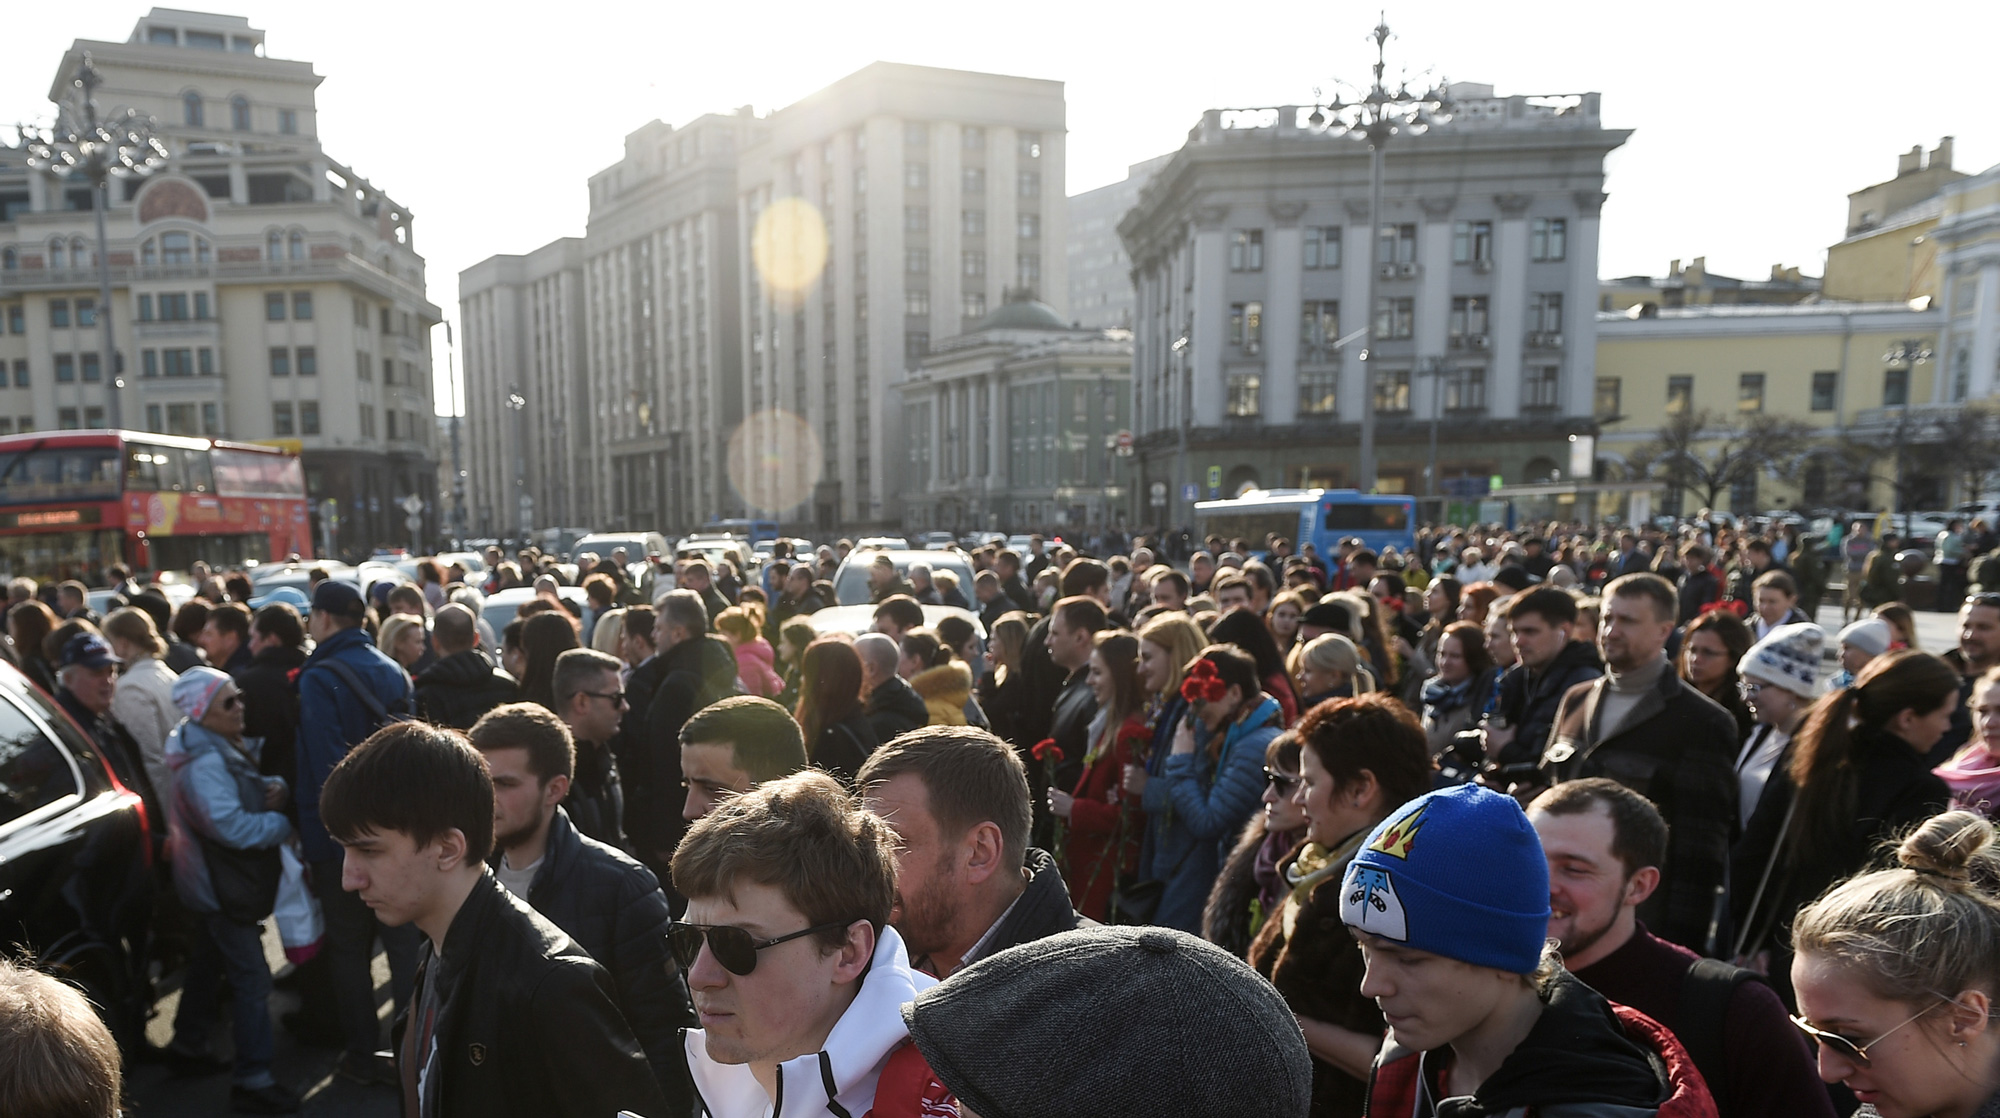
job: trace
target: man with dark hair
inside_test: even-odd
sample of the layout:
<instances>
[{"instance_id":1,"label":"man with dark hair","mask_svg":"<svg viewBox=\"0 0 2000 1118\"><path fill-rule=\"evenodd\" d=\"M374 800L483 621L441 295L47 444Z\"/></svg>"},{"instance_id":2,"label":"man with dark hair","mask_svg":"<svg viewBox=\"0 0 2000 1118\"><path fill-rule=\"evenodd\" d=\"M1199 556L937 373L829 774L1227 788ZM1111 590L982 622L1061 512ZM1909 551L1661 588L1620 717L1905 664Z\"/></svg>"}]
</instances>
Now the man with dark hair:
<instances>
[{"instance_id":1,"label":"man with dark hair","mask_svg":"<svg viewBox=\"0 0 2000 1118\"><path fill-rule=\"evenodd\" d=\"M705 558L695 558L687 561L677 580L678 588L690 591L698 595L707 614L711 628L715 617L731 604L714 586L714 570Z\"/></svg>"},{"instance_id":2,"label":"man with dark hair","mask_svg":"<svg viewBox=\"0 0 2000 1118\"><path fill-rule=\"evenodd\" d=\"M888 636L899 643L908 631L924 627L925 621L922 607L915 598L908 595L898 594L881 600L874 610L872 631Z\"/></svg>"},{"instance_id":3,"label":"man with dark hair","mask_svg":"<svg viewBox=\"0 0 2000 1118\"><path fill-rule=\"evenodd\" d=\"M1233 609L1248 608L1251 600L1250 584L1239 572L1226 571L1213 578L1210 593L1215 602L1218 613L1226 613Z\"/></svg>"},{"instance_id":4,"label":"man with dark hair","mask_svg":"<svg viewBox=\"0 0 2000 1118\"><path fill-rule=\"evenodd\" d=\"M726 698L702 710L687 722L681 733L681 765L687 792L682 815L690 821L703 817L725 798L742 794L759 785L805 769L808 763L799 725L782 706L766 698L745 695Z\"/></svg>"},{"instance_id":5,"label":"man with dark hair","mask_svg":"<svg viewBox=\"0 0 2000 1118\"><path fill-rule=\"evenodd\" d=\"M200 634L200 643L210 664L234 676L249 665L254 657L250 649L251 612L243 602L230 601L215 605L210 610Z\"/></svg>"},{"instance_id":6,"label":"man with dark hair","mask_svg":"<svg viewBox=\"0 0 2000 1118\"><path fill-rule=\"evenodd\" d=\"M911 969L903 941L890 923L896 896L895 836L881 818L867 812L831 775L808 769L727 800L691 826L673 858L674 886L689 899L686 914L669 932L675 957L686 973L701 1027L685 1034L684 1052L693 1083L696 1113L711 1118L762 1118L772 1114L945 1115L955 1113L952 1102L908 1039L900 1009L936 980Z\"/></svg>"},{"instance_id":7,"label":"man with dark hair","mask_svg":"<svg viewBox=\"0 0 2000 1118\"><path fill-rule=\"evenodd\" d=\"M623 793L610 745L629 706L619 680L619 661L614 657L586 647L564 650L555 661L552 684L555 709L574 742L574 763L567 797L562 802L576 828L586 836L613 847L622 847Z\"/></svg>"},{"instance_id":8,"label":"man with dark hair","mask_svg":"<svg viewBox=\"0 0 2000 1118\"><path fill-rule=\"evenodd\" d=\"M255 611L249 639L250 663L234 675L244 703L245 737L263 739L259 770L265 775L284 778L288 788L296 785L297 762L296 741L299 707L291 675L305 664L303 623L292 605L274 601Z\"/></svg>"},{"instance_id":9,"label":"man with dark hair","mask_svg":"<svg viewBox=\"0 0 2000 1118\"><path fill-rule=\"evenodd\" d=\"M1645 798L1610 779L1593 778L1564 783L1542 794L1527 808L1549 866L1551 916L1547 935L1558 941L1565 966L1574 976L1615 1003L1635 1008L1672 1030L1690 1054L1710 1088L1722 1118L1780 1115L1832 1118L1833 1109L1809 1053L1799 1045L1777 992L1750 972L1699 956L1649 933L1636 911L1658 885L1668 839L1665 821Z\"/></svg>"},{"instance_id":10,"label":"man with dark hair","mask_svg":"<svg viewBox=\"0 0 2000 1118\"><path fill-rule=\"evenodd\" d=\"M896 642L882 633L867 633L856 639L854 648L862 667L862 696L865 701L866 718L878 741L886 742L903 733L927 725L929 714L922 698L897 672L901 650Z\"/></svg>"},{"instance_id":11,"label":"man with dark hair","mask_svg":"<svg viewBox=\"0 0 2000 1118\"><path fill-rule=\"evenodd\" d=\"M481 652L475 613L463 604L451 603L439 608L433 621L432 636L438 655L437 662L414 678L415 702L418 715L428 721L458 729L469 729L486 711L519 698L519 688L513 679L492 666Z\"/></svg>"},{"instance_id":12,"label":"man with dark hair","mask_svg":"<svg viewBox=\"0 0 2000 1118\"><path fill-rule=\"evenodd\" d=\"M385 728L355 748L328 774L319 804L326 829L344 849L340 880L387 924L414 926L428 944L416 978L421 988L396 1029L397 1073L405 1114L422 1118L670 1113L665 1095L614 996L615 982L584 948L485 871L494 844L495 794L487 763L460 732L410 721Z\"/></svg>"},{"instance_id":13,"label":"man with dark hair","mask_svg":"<svg viewBox=\"0 0 2000 1118\"><path fill-rule=\"evenodd\" d=\"M1488 757L1503 765L1535 762L1546 747L1562 698L1571 687L1601 677L1603 668L1595 649L1583 642L1569 641L1569 630L1577 615L1575 600L1567 591L1542 586L1510 598L1504 612L1519 659L1500 679L1496 707L1486 727Z\"/></svg>"},{"instance_id":14,"label":"man with dark hair","mask_svg":"<svg viewBox=\"0 0 2000 1118\"><path fill-rule=\"evenodd\" d=\"M1011 549L1002 549L994 559L994 572L1000 581L1000 588L1003 595L1013 603L1013 608L1032 614L1037 612L1035 598L1021 577L1022 561L1021 556Z\"/></svg>"},{"instance_id":15,"label":"man with dark hair","mask_svg":"<svg viewBox=\"0 0 2000 1118\"><path fill-rule=\"evenodd\" d=\"M399 1012L409 1004L422 935L398 921L380 921L374 911L341 887L341 851L321 822L320 793L335 765L380 726L377 710L385 716L409 711L411 684L403 669L377 649L362 626L366 613L359 591L347 583L327 579L315 590L307 622L317 645L297 676L300 709L296 794L299 833L323 909L326 927L323 953L336 1000L346 1050L336 1070L345 1077L362 1083L395 1084L395 1074L388 1061L377 1058L380 1034L370 961L378 934L390 965L392 993Z\"/></svg>"},{"instance_id":16,"label":"man with dark hair","mask_svg":"<svg viewBox=\"0 0 2000 1118\"><path fill-rule=\"evenodd\" d=\"M885 553L875 553L869 563L867 576L871 602L879 604L894 596L908 596L914 600L914 586L899 574L894 561Z\"/></svg>"},{"instance_id":17,"label":"man with dark hair","mask_svg":"<svg viewBox=\"0 0 2000 1118\"><path fill-rule=\"evenodd\" d=\"M678 1050L678 1029L694 1024L679 970L668 954L665 936L672 914L655 874L617 848L581 833L562 804L572 785L574 758L571 735L562 720L539 704L523 702L496 707L471 728L470 741L487 760L495 795L494 850L486 862L502 885L572 937L610 974L615 1001L643 1048L663 1091L675 1102L674 1114L686 1112L686 1087Z\"/></svg>"},{"instance_id":18,"label":"man with dark hair","mask_svg":"<svg viewBox=\"0 0 2000 1118\"><path fill-rule=\"evenodd\" d=\"M1160 572L1151 581L1151 604L1166 610L1185 613L1187 600L1191 595L1191 585L1188 575L1170 568Z\"/></svg>"},{"instance_id":19,"label":"man with dark hair","mask_svg":"<svg viewBox=\"0 0 2000 1118\"><path fill-rule=\"evenodd\" d=\"M1651 573L1618 577L1606 585L1598 638L1605 665L1604 677L1572 687L1563 697L1541 763L1541 783L1554 784L1585 777L1608 776L1652 801L1671 827L1661 886L1639 913L1660 936L1702 954L1713 954L1712 929L1718 899L1725 885L1729 848L1737 827L1736 723L1730 714L1677 676L1663 650L1678 618L1675 590L1665 579Z\"/></svg>"},{"instance_id":20,"label":"man with dark hair","mask_svg":"<svg viewBox=\"0 0 2000 1118\"><path fill-rule=\"evenodd\" d=\"M892 922L903 936L917 967L941 978L999 951L1077 927L1078 918L1053 856L1029 845L1032 814L1027 770L1016 751L992 734L973 727L937 726L909 733L875 750L856 777L867 809L882 817L898 835L898 907Z\"/></svg>"},{"instance_id":21,"label":"man with dark hair","mask_svg":"<svg viewBox=\"0 0 2000 1118\"><path fill-rule=\"evenodd\" d=\"M1059 600L1050 615L1045 644L1050 661L1062 674L1062 684L1052 703L1049 734L1062 754L1053 777L1056 788L1071 789L1083 771L1085 757L1089 750L1091 726L1099 707L1088 681L1089 663L1097 633L1112 626L1101 604L1093 597L1078 595ZM1051 832L1052 818L1047 810L1047 781L1037 778L1033 801L1038 841ZM1039 778L1045 769L1039 763L1031 769Z\"/></svg>"},{"instance_id":22,"label":"man with dark hair","mask_svg":"<svg viewBox=\"0 0 2000 1118\"><path fill-rule=\"evenodd\" d=\"M654 643L658 651L654 663L635 670L624 690L637 698L630 721L644 721L642 745L631 753L635 765L625 766L625 755L618 758L631 813L625 827L635 855L658 875L665 872L685 825L675 807L681 784L679 737L684 724L699 710L736 692L738 668L728 640L707 630L710 617L701 595L691 589L679 588L663 594L656 604ZM655 670L647 675L658 680L650 694L641 689L649 681L641 675L649 665Z\"/></svg>"},{"instance_id":23,"label":"man with dark hair","mask_svg":"<svg viewBox=\"0 0 2000 1118\"><path fill-rule=\"evenodd\" d=\"M88 589L81 581L67 580L57 586L57 613L61 620L80 620L95 625L102 621L100 617L88 607Z\"/></svg>"}]
</instances>

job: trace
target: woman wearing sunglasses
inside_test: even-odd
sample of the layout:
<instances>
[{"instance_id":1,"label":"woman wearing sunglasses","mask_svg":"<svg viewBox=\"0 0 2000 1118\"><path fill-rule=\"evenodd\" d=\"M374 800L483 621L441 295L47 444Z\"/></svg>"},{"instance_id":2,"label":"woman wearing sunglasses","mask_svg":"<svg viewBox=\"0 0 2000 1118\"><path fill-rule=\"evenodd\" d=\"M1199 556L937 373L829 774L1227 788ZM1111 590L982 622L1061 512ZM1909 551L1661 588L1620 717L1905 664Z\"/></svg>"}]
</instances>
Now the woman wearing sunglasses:
<instances>
[{"instance_id":1,"label":"woman wearing sunglasses","mask_svg":"<svg viewBox=\"0 0 2000 1118\"><path fill-rule=\"evenodd\" d=\"M1286 890L1280 904L1257 932L1247 960L1274 985L1298 1017L1313 1060L1313 1117L1362 1115L1370 1071L1382 1043L1385 1025L1374 1000L1359 993L1365 965L1358 946L1340 916L1342 887L1347 868L1362 840L1397 808L1431 789L1432 763L1424 733L1414 715L1385 692L1331 701L1312 708L1298 725L1300 776L1292 797L1305 819L1305 842L1278 868Z\"/></svg>"},{"instance_id":2,"label":"woman wearing sunglasses","mask_svg":"<svg viewBox=\"0 0 2000 1118\"><path fill-rule=\"evenodd\" d=\"M1899 845L1896 867L1855 877L1800 912L1794 925L1793 980L1800 1010L1794 1021L1817 1049L1820 1074L1826 1082L1842 1084L1864 1105L1856 1114L1889 1118L1980 1118L2000 1112L2000 1030L1993 1025L1994 1002L2000 995L2000 861L1993 827L1973 812L1954 811L1928 819Z\"/></svg>"},{"instance_id":3,"label":"woman wearing sunglasses","mask_svg":"<svg viewBox=\"0 0 2000 1118\"><path fill-rule=\"evenodd\" d=\"M293 832L282 807L289 793L284 780L259 774L260 739L245 739L242 697L230 676L214 668L196 667L181 675L171 691L174 703L186 717L167 738L164 758L173 775L167 847L175 889L183 905L195 916L195 941L166 1059L178 1074L230 1071L233 1065L210 1055L207 1033L214 1018L224 976L230 982L234 1032L232 1108L251 1113L274 1114L297 1110L299 1093L279 1084L271 1073L274 1039L267 1005L273 982L257 924L273 911L279 877L279 847Z\"/></svg>"},{"instance_id":4,"label":"woman wearing sunglasses","mask_svg":"<svg viewBox=\"0 0 2000 1118\"><path fill-rule=\"evenodd\" d=\"M1264 773L1266 781L1261 810L1254 813L1220 872L1203 914L1203 937L1240 958L1247 955L1252 939L1284 899L1287 889L1280 867L1305 836L1306 820L1304 808L1294 799L1299 780L1301 746L1296 731L1287 731L1272 740L1265 752Z\"/></svg>"}]
</instances>

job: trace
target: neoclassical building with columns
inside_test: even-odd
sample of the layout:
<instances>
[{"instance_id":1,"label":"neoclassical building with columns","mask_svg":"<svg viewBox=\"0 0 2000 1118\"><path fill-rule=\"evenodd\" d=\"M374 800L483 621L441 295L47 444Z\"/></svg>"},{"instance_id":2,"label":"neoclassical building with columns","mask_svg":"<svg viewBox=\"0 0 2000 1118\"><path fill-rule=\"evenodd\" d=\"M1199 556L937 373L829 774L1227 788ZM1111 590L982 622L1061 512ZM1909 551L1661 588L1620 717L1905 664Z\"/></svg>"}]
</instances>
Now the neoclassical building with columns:
<instances>
[{"instance_id":1,"label":"neoclassical building with columns","mask_svg":"<svg viewBox=\"0 0 2000 1118\"><path fill-rule=\"evenodd\" d=\"M1631 134L1602 125L1599 95L1495 96L1490 85L1452 85L1455 117L1424 135L1397 137L1386 146L1383 213L1369 214L1370 157L1366 144L1309 125L1310 106L1208 111L1118 227L1132 261L1137 300L1133 372L1137 494L1162 481L1174 497L1165 518L1188 522L1187 485L1202 499L1250 487L1354 485L1364 390L1373 390L1379 490L1426 494L1434 426L1439 490L1498 475L1507 483L1550 481L1568 469L1570 435L1593 432L1598 233L1606 156ZM1370 361L1362 358L1372 282L1378 338Z\"/></svg>"}]
</instances>

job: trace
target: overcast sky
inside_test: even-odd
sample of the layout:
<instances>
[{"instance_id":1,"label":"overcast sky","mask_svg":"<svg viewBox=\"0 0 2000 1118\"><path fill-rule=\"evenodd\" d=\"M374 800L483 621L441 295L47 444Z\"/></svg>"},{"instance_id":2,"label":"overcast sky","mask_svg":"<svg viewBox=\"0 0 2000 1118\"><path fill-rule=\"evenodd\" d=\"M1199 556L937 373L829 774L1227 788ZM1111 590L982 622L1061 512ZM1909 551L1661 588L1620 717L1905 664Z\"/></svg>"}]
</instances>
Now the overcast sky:
<instances>
[{"instance_id":1,"label":"overcast sky","mask_svg":"<svg viewBox=\"0 0 2000 1118\"><path fill-rule=\"evenodd\" d=\"M587 176L619 158L623 135L655 117L677 125L710 110L781 107L877 59L1058 79L1067 84L1070 193L1122 179L1127 165L1178 148L1204 108L1310 102L1313 88L1365 80L1377 8L1324 2L1251 5L1015 1L1006 4L779 0L753 5L603 1L566 4L236 0L219 7L265 29L270 56L311 61L325 79L318 92L320 138L329 153L389 192L416 215L417 248L428 258L431 299L455 320L457 272L494 253L520 253L585 228ZM1908 9L1851 3L1503 4L1439 0L1389 10L1391 67L1493 84L1500 95L1602 91L1606 125L1637 131L1610 159L1601 248L1602 274L1662 273L1671 259L1706 255L1710 271L1759 278L1779 262L1818 272L1845 219L1845 193L1893 175L1897 152L1955 134L1959 169L1976 171L2000 162L1993 79L2000 10L1995 0L1945 0ZM0 120L45 116L54 68L74 38L126 40L144 5L14 4L7 17L8 65L0 68Z\"/></svg>"}]
</instances>

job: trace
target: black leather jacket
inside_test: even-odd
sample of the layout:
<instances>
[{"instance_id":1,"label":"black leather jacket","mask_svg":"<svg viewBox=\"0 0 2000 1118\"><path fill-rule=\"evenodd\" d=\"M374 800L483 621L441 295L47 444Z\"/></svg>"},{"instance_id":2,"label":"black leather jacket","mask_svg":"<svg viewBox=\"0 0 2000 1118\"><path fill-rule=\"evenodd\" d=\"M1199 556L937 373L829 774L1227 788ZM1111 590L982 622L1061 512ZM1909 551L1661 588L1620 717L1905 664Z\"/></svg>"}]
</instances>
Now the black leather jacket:
<instances>
[{"instance_id":1,"label":"black leather jacket","mask_svg":"<svg viewBox=\"0 0 2000 1118\"><path fill-rule=\"evenodd\" d=\"M468 649L440 659L414 679L416 713L427 721L462 730L468 729L482 716L495 707L522 698L518 686L509 676L495 669L475 650Z\"/></svg>"},{"instance_id":2,"label":"black leather jacket","mask_svg":"<svg viewBox=\"0 0 2000 1118\"><path fill-rule=\"evenodd\" d=\"M673 1115L640 1045L619 1009L609 974L560 928L516 898L490 874L483 874L452 921L441 958L427 945L416 981L417 995L395 1024L394 1043L399 1072L409 1081L417 1036L409 1027L431 1010L424 996L430 968L442 968L436 977L435 1070L418 1118L607 1118L623 1109L647 1116Z\"/></svg>"},{"instance_id":3,"label":"black leather jacket","mask_svg":"<svg viewBox=\"0 0 2000 1118\"><path fill-rule=\"evenodd\" d=\"M690 1103L678 1031L696 1024L682 974L669 953L665 934L671 918L668 902L654 873L622 852L578 832L560 807L552 819L543 859L530 884L528 900L537 912L558 926L609 972L617 1005L631 1027L677 1113L684 1113ZM500 854L496 851L489 863L497 865Z\"/></svg>"}]
</instances>

